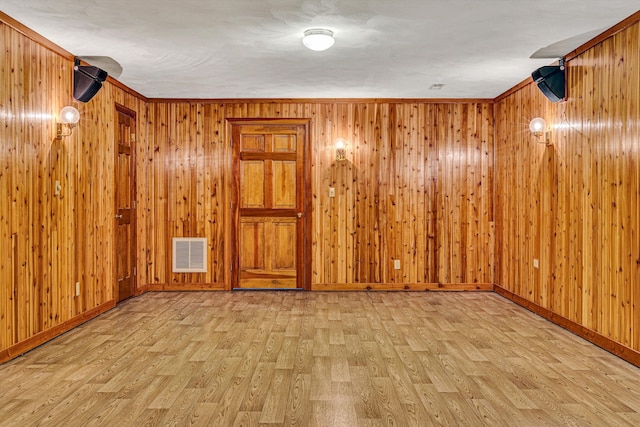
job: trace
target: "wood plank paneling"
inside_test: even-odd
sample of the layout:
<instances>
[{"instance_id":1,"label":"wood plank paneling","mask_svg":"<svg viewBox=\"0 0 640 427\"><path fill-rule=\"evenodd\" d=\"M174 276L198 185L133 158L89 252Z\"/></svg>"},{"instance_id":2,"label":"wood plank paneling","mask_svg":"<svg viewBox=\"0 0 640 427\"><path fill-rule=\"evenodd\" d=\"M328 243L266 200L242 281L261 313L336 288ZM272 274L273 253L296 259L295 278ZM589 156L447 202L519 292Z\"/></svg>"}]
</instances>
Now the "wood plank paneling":
<instances>
[{"instance_id":1,"label":"wood plank paneling","mask_svg":"<svg viewBox=\"0 0 640 427\"><path fill-rule=\"evenodd\" d=\"M116 102L136 111L142 124L137 136L138 141L146 140L146 102L108 82L90 103L76 104L71 95L73 62L66 54L51 50L25 28L15 29L0 18L0 93L0 190L4 194L0 207L0 327L0 361L36 345L111 307L114 294L113 267L114 196L113 151ZM72 104L80 110L81 120L71 136L55 141L55 123L61 107ZM146 141L139 146L139 187L146 188ZM146 283L146 246L141 245L138 269L141 283ZM143 190L139 202L140 224L146 224L147 192ZM146 240L146 227L140 227L139 239ZM80 282L80 296L75 295L75 283ZM55 190L56 180L61 184L59 195Z\"/></svg>"},{"instance_id":2,"label":"wood plank paneling","mask_svg":"<svg viewBox=\"0 0 640 427\"><path fill-rule=\"evenodd\" d=\"M226 246L230 179L230 151L227 118L309 118L311 135L312 241L312 287L344 289L346 285L381 284L380 288L396 289L398 284L493 284L493 107L489 102L409 103L364 101L354 102L239 101L235 102L220 101L162 102L149 102L150 204L150 283L155 286L203 283L218 289L223 282L228 287ZM169 245L171 238L188 235L208 238L210 252L210 267L207 273L171 273ZM339 137L346 141L346 161L335 161L334 143ZM401 270L393 270L393 259L400 260ZM329 187L335 188L335 197L329 198Z\"/></svg>"},{"instance_id":3,"label":"wood plank paneling","mask_svg":"<svg viewBox=\"0 0 640 427\"><path fill-rule=\"evenodd\" d=\"M627 347L640 350L640 293L636 287L640 276L640 116L640 30L637 22L572 57L568 64L569 100L552 106L533 85L523 83L498 98L495 107L490 100L269 100L149 101L111 79L91 102L79 105L82 119L72 136L56 142L52 137L59 108L71 102L71 55L0 13L0 89L0 189L6 196L0 208L0 360L34 346L113 305L114 158L115 102L137 112L137 153L138 293L148 289L192 290L228 288L230 159L227 118L310 118L311 143L312 243L312 289L487 289L495 282L508 292ZM207 237L210 251L208 273L170 273L170 237L190 235ZM527 129L530 118L544 116L553 127L555 146L547 148L534 142ZM335 162L334 143L340 137L347 142L347 161ZM81 294L75 297L75 282L81 282ZM401 261L401 270L393 270L393 259ZM336 197L329 197L328 187L336 188ZM540 259L540 269L533 268L533 258ZM61 183L61 194L55 194L55 182Z\"/></svg>"},{"instance_id":4,"label":"wood plank paneling","mask_svg":"<svg viewBox=\"0 0 640 427\"><path fill-rule=\"evenodd\" d=\"M495 106L496 128L496 283L508 291L623 346L640 351L640 293L637 288L640 278L640 110L640 23L632 25L568 61L568 101L551 105L534 85L524 86L500 99ZM554 145L548 148L535 142L528 130L528 121L535 116L544 117L552 129ZM540 269L533 268L533 258L540 259Z\"/></svg>"}]
</instances>

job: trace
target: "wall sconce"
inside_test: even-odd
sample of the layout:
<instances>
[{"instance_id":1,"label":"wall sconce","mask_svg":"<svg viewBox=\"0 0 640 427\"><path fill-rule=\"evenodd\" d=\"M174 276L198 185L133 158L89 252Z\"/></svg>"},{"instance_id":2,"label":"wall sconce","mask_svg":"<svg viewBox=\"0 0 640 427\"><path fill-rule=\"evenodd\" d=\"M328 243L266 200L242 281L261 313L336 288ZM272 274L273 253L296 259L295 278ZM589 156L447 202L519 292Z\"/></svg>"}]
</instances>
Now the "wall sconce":
<instances>
[{"instance_id":1,"label":"wall sconce","mask_svg":"<svg viewBox=\"0 0 640 427\"><path fill-rule=\"evenodd\" d=\"M551 131L548 132L546 122L543 118L537 117L530 121L529 128L533 136L537 138L537 143L542 143L548 146L552 145L551 138Z\"/></svg>"},{"instance_id":2,"label":"wall sconce","mask_svg":"<svg viewBox=\"0 0 640 427\"><path fill-rule=\"evenodd\" d=\"M345 142L343 139L338 139L335 144L336 156L336 161L344 161L346 157Z\"/></svg>"},{"instance_id":3,"label":"wall sconce","mask_svg":"<svg viewBox=\"0 0 640 427\"><path fill-rule=\"evenodd\" d=\"M60 112L60 121L56 123L56 140L62 140L63 137L70 136L74 127L75 127L79 120L80 116L79 112L76 108L69 106L65 106ZM63 125L67 125L68 133L63 133Z\"/></svg>"}]
</instances>

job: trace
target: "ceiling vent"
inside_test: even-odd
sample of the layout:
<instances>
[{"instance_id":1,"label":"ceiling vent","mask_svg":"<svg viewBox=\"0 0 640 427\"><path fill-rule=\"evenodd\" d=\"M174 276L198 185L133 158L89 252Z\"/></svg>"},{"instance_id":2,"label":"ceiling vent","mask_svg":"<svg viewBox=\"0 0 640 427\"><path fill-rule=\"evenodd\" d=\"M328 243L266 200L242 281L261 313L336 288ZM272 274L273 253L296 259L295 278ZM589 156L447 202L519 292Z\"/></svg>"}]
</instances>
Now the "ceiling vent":
<instances>
[{"instance_id":1,"label":"ceiling vent","mask_svg":"<svg viewBox=\"0 0 640 427\"><path fill-rule=\"evenodd\" d=\"M172 272L182 273L183 272L207 272L207 243L206 238L172 238Z\"/></svg>"}]
</instances>

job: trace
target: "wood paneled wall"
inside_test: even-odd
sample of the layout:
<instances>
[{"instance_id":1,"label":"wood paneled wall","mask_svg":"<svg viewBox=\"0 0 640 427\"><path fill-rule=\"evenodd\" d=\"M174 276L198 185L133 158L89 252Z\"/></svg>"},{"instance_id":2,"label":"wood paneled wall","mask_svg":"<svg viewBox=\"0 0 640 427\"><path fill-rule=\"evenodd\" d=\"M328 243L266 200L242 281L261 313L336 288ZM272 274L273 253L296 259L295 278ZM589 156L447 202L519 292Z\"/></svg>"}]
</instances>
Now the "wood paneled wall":
<instances>
[{"instance_id":1,"label":"wood paneled wall","mask_svg":"<svg viewBox=\"0 0 640 427\"><path fill-rule=\"evenodd\" d=\"M549 103L532 83L496 102L496 282L500 287L625 346L640 350L640 45L640 25L636 23L568 62L568 101L556 104ZM535 116L542 116L552 128L554 145L548 148L535 142L528 130L528 121ZM533 258L540 259L540 269L533 268Z\"/></svg>"},{"instance_id":2,"label":"wood paneled wall","mask_svg":"<svg viewBox=\"0 0 640 427\"><path fill-rule=\"evenodd\" d=\"M310 118L313 209L312 288L317 289L385 289L480 288L490 283L631 349L640 350L640 106L640 29L637 22L568 62L569 101L551 105L534 85L523 85L495 102L342 101L314 100L151 102L111 80L90 103L78 105L82 118L73 135L57 142L53 135L59 108L71 102L72 56L0 13L0 191L3 195L0 210L0 361L38 344L113 305L114 150L115 103L137 112L137 155L138 289L228 289L230 156L227 118ZM209 272L199 274L171 274L170 243L173 236L205 236L210 243ZM542 115L552 127L554 147L537 144L527 130L530 118ZM333 145L338 138L347 140L347 161L335 162ZM400 259L402 270L393 270L392 259ZM328 198L328 187L336 187L336 198ZM55 181L61 181L61 194L55 195ZM81 295L75 296L75 282L81 282Z\"/></svg>"},{"instance_id":3,"label":"wood paneled wall","mask_svg":"<svg viewBox=\"0 0 640 427\"><path fill-rule=\"evenodd\" d=\"M114 160L115 102L138 112L139 128L139 180L146 186L146 102L109 83L87 104L74 103L72 96L72 75L73 59L69 53L56 50L27 29L17 28L14 21L0 14L0 121L0 240L0 361L62 332L72 325L113 305L113 294ZM75 105L81 113L80 123L71 136L55 140L55 123L60 110L64 105ZM146 246L140 245L140 282L145 283ZM146 222L147 202L146 194L141 193L138 209L141 220ZM75 297L75 282L80 282L81 294ZM140 230L139 239L146 240L146 227ZM61 184L60 195L55 194L55 181Z\"/></svg>"},{"instance_id":4,"label":"wood paneled wall","mask_svg":"<svg viewBox=\"0 0 640 427\"><path fill-rule=\"evenodd\" d=\"M71 96L73 56L0 13L2 55L0 114L0 188L6 196L0 207L0 361L14 356L113 306L114 297L114 172L115 104L121 104L137 113L137 152L138 293L148 289L228 289L229 234L228 211L230 160L226 118L283 117L311 119L313 206L313 286L318 289L364 288L399 289L454 288L481 288L493 283L493 114L491 102L429 103L424 102L322 101L155 102L147 105L146 99L114 81L107 82L97 96L87 104L74 104ZM173 275L170 270L171 236L207 236L211 248L209 273ZM60 108L73 103L81 112L81 122L70 137L54 140L54 127ZM335 163L333 146L337 137L347 140L348 161ZM400 259L402 270L392 270L392 259ZM328 186L337 188L337 197L328 198ZM55 195L55 180L61 183L61 194ZM80 282L81 294L75 297L75 282Z\"/></svg>"},{"instance_id":5,"label":"wood paneled wall","mask_svg":"<svg viewBox=\"0 0 640 427\"><path fill-rule=\"evenodd\" d=\"M231 152L226 118L307 118L311 120L312 230L312 289L420 289L446 287L457 289L474 288L493 283L494 212L493 197L493 105L489 102L459 102L291 101L234 101L150 102L149 107L150 199L149 276L151 289L228 288L228 226ZM171 270L171 238L182 236L207 237L211 249L208 273L174 275ZM347 140L347 161L336 163L333 145L338 138ZM400 259L402 270L393 270L393 259ZM336 187L336 198L329 198L329 187Z\"/></svg>"}]
</instances>

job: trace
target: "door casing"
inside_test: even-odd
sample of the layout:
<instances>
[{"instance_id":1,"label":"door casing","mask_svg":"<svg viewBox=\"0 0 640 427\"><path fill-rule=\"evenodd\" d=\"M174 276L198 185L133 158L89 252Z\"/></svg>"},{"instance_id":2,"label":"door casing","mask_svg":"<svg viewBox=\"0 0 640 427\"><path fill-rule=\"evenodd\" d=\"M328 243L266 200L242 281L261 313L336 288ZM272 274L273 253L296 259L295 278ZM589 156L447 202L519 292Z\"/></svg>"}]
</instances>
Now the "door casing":
<instances>
[{"instance_id":1,"label":"door casing","mask_svg":"<svg viewBox=\"0 0 640 427\"><path fill-rule=\"evenodd\" d=\"M302 201L302 210L303 216L300 222L302 230L301 248L297 255L301 261L300 265L301 271L297 272L299 280L298 288L304 290L311 290L311 227L312 221L310 149L309 119L301 119L295 118L289 119L247 118L227 119L227 132L229 144L228 168L231 172L226 185L228 189L227 205L230 209L230 215L226 216L228 222L226 226L228 233L227 243L225 247L225 262L227 266L226 273L225 287L228 291L237 287L239 276L239 254L237 248L239 217L238 187L236 179L239 175L238 162L234 155L233 145L238 142L232 140L234 127L246 125L281 126L299 126L304 128L304 138L302 142L303 156L302 164L303 174L303 184L301 193Z\"/></svg>"},{"instance_id":2,"label":"door casing","mask_svg":"<svg viewBox=\"0 0 640 427\"><path fill-rule=\"evenodd\" d=\"M118 302L135 295L137 287L136 278L136 209L135 205L136 197L136 147L137 121L136 112L116 103L115 108L117 126L115 136L115 151L114 191L115 219L114 236L114 299ZM119 206L120 198L118 192L124 190L119 185L119 169L118 158L121 153L120 143L122 139L120 121L120 115L129 117L130 123L128 127L129 134L128 138L129 146L121 149L128 151L129 182L127 206ZM122 226L128 226L129 238L128 253L119 257L119 239L118 234ZM126 270L129 275L121 279L119 272ZM123 294L121 287L121 282L128 288ZM121 263L125 263L127 268L123 268Z\"/></svg>"}]
</instances>

